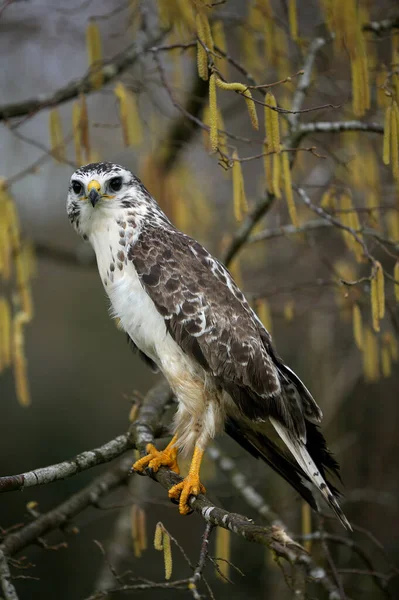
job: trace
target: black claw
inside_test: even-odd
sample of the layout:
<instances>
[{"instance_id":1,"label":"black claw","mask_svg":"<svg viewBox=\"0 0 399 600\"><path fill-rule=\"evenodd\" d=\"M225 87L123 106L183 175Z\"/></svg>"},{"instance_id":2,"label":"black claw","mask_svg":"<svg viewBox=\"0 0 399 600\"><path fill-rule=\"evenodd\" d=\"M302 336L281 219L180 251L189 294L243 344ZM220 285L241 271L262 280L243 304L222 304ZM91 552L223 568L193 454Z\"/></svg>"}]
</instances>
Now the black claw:
<instances>
[{"instance_id":1,"label":"black claw","mask_svg":"<svg viewBox=\"0 0 399 600\"><path fill-rule=\"evenodd\" d=\"M170 498L170 500L173 504L178 505L179 505L179 501L174 498Z\"/></svg>"},{"instance_id":2,"label":"black claw","mask_svg":"<svg viewBox=\"0 0 399 600\"><path fill-rule=\"evenodd\" d=\"M132 468L130 472L133 473L134 473L141 476L146 476L146 473L143 471L137 471Z\"/></svg>"}]
</instances>

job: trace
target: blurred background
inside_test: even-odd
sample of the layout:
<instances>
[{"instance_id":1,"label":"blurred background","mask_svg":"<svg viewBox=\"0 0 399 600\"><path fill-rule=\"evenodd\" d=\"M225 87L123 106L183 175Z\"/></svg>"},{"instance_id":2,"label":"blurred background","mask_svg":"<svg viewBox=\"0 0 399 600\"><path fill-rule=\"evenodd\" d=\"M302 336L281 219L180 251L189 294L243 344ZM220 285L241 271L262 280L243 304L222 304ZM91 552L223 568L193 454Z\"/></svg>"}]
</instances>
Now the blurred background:
<instances>
[{"instance_id":1,"label":"blurred background","mask_svg":"<svg viewBox=\"0 0 399 600\"><path fill-rule=\"evenodd\" d=\"M0 50L4 61L0 75L1 163L0 232L1 263L0 360L1 436L0 475L10 475L58 462L102 444L127 430L132 397L147 392L157 379L129 350L125 338L107 314L108 305L90 248L78 238L67 220L65 206L69 179L78 164L102 160L121 163L139 176L173 221L219 257L225 257L242 223L252 224L251 235L230 263L230 269L272 334L280 354L308 385L324 413L323 431L341 466L344 489L343 507L350 521L373 535L357 530L353 536L371 563L343 543L330 542L330 551L348 598L380 598L388 593L380 589L386 582L393 598L399 587L389 575L398 556L398 394L397 343L399 319L393 279L399 277L397 265L399 236L397 144L393 114L399 93L399 11L394 0L238 1L213 2L75 0L71 3L46 0L10 0L0 5ZM106 499L100 509L89 508L75 519L79 534L51 533L48 542L67 541L68 547L55 551L31 546L25 552L31 568L14 574L38 578L14 581L21 598L85 598L109 584L102 554L93 539L105 546L122 530L125 549L117 571L162 581L162 556L151 548L155 524L160 520L196 563L204 524L198 516L180 517L162 488L144 477L133 477L128 486ZM295 115L277 112L282 145L289 150L292 183L303 189L312 203L346 226L361 229L367 250L385 273L385 316L380 320L371 306L372 281L377 272L349 236L308 208L296 193L293 210L284 165L264 154L273 150L264 121L265 90L273 94L278 106L290 110L313 40L322 38L300 108L312 110ZM230 540L230 559L245 575L231 569L229 575L234 584L225 583L208 568L209 581L216 597L286 599L294 596L269 551L235 537ZM224 436L218 443L294 533L301 534L304 526L302 502L286 483ZM260 129L253 129L244 98L233 91L218 89L219 133L216 152L211 149L208 130L214 118L208 107L208 81L199 77L197 67L198 12L210 22L216 53L204 58L222 80L253 85L283 83L253 91ZM43 514L85 486L104 466L54 484L0 496L2 529L32 520L26 505L33 500ZM212 502L260 521L259 517L234 490L210 457L204 465L204 480ZM130 530L132 504L145 510L150 549L139 558L133 548ZM240 156L245 195L233 188L231 157ZM187 565L174 547L174 578L187 577ZM141 598L173 598L174 590L141 591ZM311 550L319 564L330 570L323 548L315 543ZM308 597L324 598L324 591L308 583ZM11 358L7 356L7 317L11 314ZM327 519L327 527L338 536L345 537L338 524ZM383 161L383 137L391 151L390 161ZM173 45L174 49L154 51L149 48ZM372 579L370 571L388 575ZM353 124L333 128L334 122ZM383 545L385 556L372 536Z\"/></svg>"}]
</instances>

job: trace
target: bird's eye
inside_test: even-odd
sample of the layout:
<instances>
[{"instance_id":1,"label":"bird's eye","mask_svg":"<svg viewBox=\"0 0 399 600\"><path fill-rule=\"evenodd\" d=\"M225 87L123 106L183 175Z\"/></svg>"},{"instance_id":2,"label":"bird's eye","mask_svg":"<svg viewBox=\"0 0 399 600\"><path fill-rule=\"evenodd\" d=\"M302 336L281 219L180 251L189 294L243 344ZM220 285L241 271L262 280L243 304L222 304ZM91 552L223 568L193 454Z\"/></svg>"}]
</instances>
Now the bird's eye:
<instances>
[{"instance_id":1,"label":"bird's eye","mask_svg":"<svg viewBox=\"0 0 399 600\"><path fill-rule=\"evenodd\" d=\"M111 191L116 192L121 190L122 184L123 182L122 177L115 177L110 180L109 185Z\"/></svg>"},{"instance_id":2,"label":"bird's eye","mask_svg":"<svg viewBox=\"0 0 399 600\"><path fill-rule=\"evenodd\" d=\"M75 194L78 195L82 192L83 188L82 184L81 183L77 181L73 181L72 184L72 188Z\"/></svg>"}]
</instances>

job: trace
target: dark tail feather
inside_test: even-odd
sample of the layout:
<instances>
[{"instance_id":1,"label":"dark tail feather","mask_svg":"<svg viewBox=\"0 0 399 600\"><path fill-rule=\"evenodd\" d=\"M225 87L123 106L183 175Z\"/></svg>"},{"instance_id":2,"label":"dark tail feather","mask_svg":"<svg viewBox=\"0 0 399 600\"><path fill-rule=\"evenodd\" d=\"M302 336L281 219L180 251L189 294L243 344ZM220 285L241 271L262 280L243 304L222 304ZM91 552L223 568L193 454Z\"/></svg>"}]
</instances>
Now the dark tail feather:
<instances>
[{"instance_id":1,"label":"dark tail feather","mask_svg":"<svg viewBox=\"0 0 399 600\"><path fill-rule=\"evenodd\" d=\"M225 429L228 434L247 451L255 457L260 458L277 472L305 499L314 510L318 511L317 501L312 489L313 485L317 487L326 501L346 528L352 529L338 503L339 493L327 478L326 471L331 473L339 478L339 466L327 448L325 440L319 429L312 423L306 422L308 439L306 446L299 440L294 438L287 429L271 420L277 431L295 460L291 460L278 446L266 436L243 425L232 418L228 418L225 423Z\"/></svg>"},{"instance_id":2,"label":"dark tail feather","mask_svg":"<svg viewBox=\"0 0 399 600\"><path fill-rule=\"evenodd\" d=\"M274 442L264 435L249 429L245 429L235 420L229 417L225 422L225 430L235 441L256 458L260 458L281 476L306 500L313 509L317 511L317 505L311 489L303 482L308 479L294 463L289 461Z\"/></svg>"}]
</instances>

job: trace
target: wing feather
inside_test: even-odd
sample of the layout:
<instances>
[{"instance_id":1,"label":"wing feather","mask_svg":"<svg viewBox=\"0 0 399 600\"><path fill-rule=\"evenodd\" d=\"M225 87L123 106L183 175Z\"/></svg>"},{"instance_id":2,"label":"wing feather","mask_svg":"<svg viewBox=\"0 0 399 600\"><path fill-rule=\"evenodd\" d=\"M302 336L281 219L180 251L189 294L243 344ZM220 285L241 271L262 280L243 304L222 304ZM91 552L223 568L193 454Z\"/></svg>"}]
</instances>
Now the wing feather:
<instances>
[{"instance_id":1,"label":"wing feather","mask_svg":"<svg viewBox=\"0 0 399 600\"><path fill-rule=\"evenodd\" d=\"M165 320L167 329L177 343L205 369L211 372L220 386L228 392L243 413L252 420L263 420L272 415L303 440L306 432L300 393L284 393L290 380L283 372L281 364L277 362L271 349L271 339L236 285L227 269L196 241L176 230L147 226L138 239L129 249L128 257L133 263L144 288Z\"/></svg>"}]
</instances>

